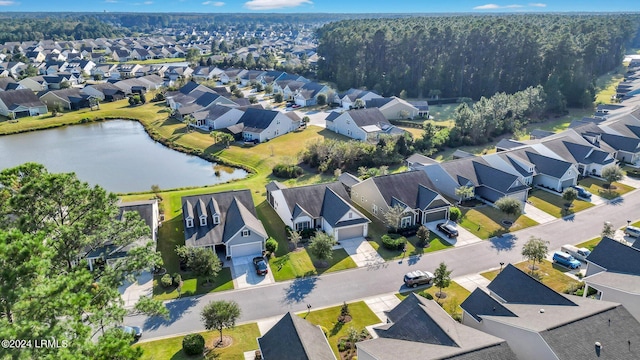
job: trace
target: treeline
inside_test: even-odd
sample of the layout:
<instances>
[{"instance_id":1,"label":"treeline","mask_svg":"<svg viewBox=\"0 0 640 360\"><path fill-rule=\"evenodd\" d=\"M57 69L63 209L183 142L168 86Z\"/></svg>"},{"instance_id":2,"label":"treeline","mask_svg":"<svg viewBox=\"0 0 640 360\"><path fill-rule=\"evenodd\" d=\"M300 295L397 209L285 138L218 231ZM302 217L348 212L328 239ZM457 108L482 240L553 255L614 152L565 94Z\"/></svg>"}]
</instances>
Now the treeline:
<instances>
[{"instance_id":1,"label":"treeline","mask_svg":"<svg viewBox=\"0 0 640 360\"><path fill-rule=\"evenodd\" d=\"M453 117L456 123L449 135L449 145L453 146L482 144L490 141L497 136L508 133L513 133L521 129L530 122L536 122L543 119L549 105L546 95L542 86L538 85L537 87L530 87L514 94L497 93L488 98L483 96L471 106L464 102L456 108Z\"/></svg>"},{"instance_id":2,"label":"treeline","mask_svg":"<svg viewBox=\"0 0 640 360\"><path fill-rule=\"evenodd\" d=\"M56 40L60 41L67 40L93 39L102 37L111 38L129 35L129 32L125 29L118 28L89 16L81 16L73 19L45 18L2 18L0 22L0 43L11 42L33 41L46 40Z\"/></svg>"},{"instance_id":3,"label":"treeline","mask_svg":"<svg viewBox=\"0 0 640 360\"><path fill-rule=\"evenodd\" d=\"M404 90L409 97L424 97L431 96L480 98L499 92L514 93L530 86L543 85L549 97L550 110L563 111L565 106L583 106L593 102L595 78L615 68L621 63L625 47L638 33L640 14L590 15L529 15L422 17L396 19L348 20L327 24L318 30L319 78L334 82L340 89L365 87L386 95L398 95Z\"/></svg>"}]
</instances>

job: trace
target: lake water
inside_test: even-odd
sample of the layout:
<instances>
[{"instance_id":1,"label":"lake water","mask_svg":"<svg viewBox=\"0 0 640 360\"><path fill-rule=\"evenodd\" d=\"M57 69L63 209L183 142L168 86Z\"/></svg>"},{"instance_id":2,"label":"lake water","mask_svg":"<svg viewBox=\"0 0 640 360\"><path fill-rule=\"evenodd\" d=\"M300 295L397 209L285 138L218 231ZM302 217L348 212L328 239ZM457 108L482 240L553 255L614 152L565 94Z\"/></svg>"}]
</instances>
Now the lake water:
<instances>
[{"instance_id":1,"label":"lake water","mask_svg":"<svg viewBox=\"0 0 640 360\"><path fill-rule=\"evenodd\" d=\"M168 148L150 138L146 133L142 125L134 121L120 120L113 120L105 122L72 126L5 136L0 136L0 169L10 168L26 162L37 162L42 164L51 172L75 172L80 180L99 185L109 191L123 193L150 190L152 185L157 184L163 189L193 186L210 185L246 177L248 172L241 169L219 166L195 156L188 155ZM219 175L215 174L218 169Z\"/></svg>"}]
</instances>

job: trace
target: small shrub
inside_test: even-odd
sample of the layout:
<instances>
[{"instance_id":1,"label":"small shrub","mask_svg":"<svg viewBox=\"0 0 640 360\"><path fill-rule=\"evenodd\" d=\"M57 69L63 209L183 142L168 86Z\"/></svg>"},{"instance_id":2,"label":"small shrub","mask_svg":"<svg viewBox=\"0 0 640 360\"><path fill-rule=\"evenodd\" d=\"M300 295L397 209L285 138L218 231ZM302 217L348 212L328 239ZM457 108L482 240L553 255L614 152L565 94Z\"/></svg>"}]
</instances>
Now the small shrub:
<instances>
[{"instance_id":1,"label":"small shrub","mask_svg":"<svg viewBox=\"0 0 640 360\"><path fill-rule=\"evenodd\" d=\"M173 280L170 274L164 274L161 279L161 283L163 287L167 288L173 285Z\"/></svg>"},{"instance_id":2,"label":"small shrub","mask_svg":"<svg viewBox=\"0 0 640 360\"><path fill-rule=\"evenodd\" d=\"M196 355L200 355L204 352L205 342L204 337L199 334L189 334L184 337L182 342L182 346L183 350L187 355L191 356Z\"/></svg>"},{"instance_id":3,"label":"small shrub","mask_svg":"<svg viewBox=\"0 0 640 360\"><path fill-rule=\"evenodd\" d=\"M429 293L427 292L423 292L419 295L421 295L427 299L429 300L433 300L433 296Z\"/></svg>"},{"instance_id":4,"label":"small shrub","mask_svg":"<svg viewBox=\"0 0 640 360\"><path fill-rule=\"evenodd\" d=\"M450 210L449 215L449 219L452 221L456 222L460 218L462 214L460 209L456 207L451 207Z\"/></svg>"},{"instance_id":5,"label":"small shrub","mask_svg":"<svg viewBox=\"0 0 640 360\"><path fill-rule=\"evenodd\" d=\"M395 238L388 234L383 236L382 237L382 243L385 248L391 250L398 250L403 249L406 243L406 238L402 236Z\"/></svg>"},{"instance_id":6,"label":"small shrub","mask_svg":"<svg viewBox=\"0 0 640 360\"><path fill-rule=\"evenodd\" d=\"M346 339L342 339L338 342L337 346L339 351L342 352L347 350L347 344L345 340Z\"/></svg>"},{"instance_id":7,"label":"small shrub","mask_svg":"<svg viewBox=\"0 0 640 360\"><path fill-rule=\"evenodd\" d=\"M174 273L173 276L173 283L177 285L179 285L182 281L181 275L178 273Z\"/></svg>"},{"instance_id":8,"label":"small shrub","mask_svg":"<svg viewBox=\"0 0 640 360\"><path fill-rule=\"evenodd\" d=\"M274 239L271 237L266 241L265 245L265 249L269 252L274 254L277 250L278 246L278 242Z\"/></svg>"},{"instance_id":9,"label":"small shrub","mask_svg":"<svg viewBox=\"0 0 640 360\"><path fill-rule=\"evenodd\" d=\"M350 315L350 311L347 303L345 302L343 302L343 304L341 308L341 314L342 316L346 316Z\"/></svg>"},{"instance_id":10,"label":"small shrub","mask_svg":"<svg viewBox=\"0 0 640 360\"><path fill-rule=\"evenodd\" d=\"M278 164L274 166L272 171L274 175L280 178L296 178L302 175L304 172L302 168L296 165Z\"/></svg>"},{"instance_id":11,"label":"small shrub","mask_svg":"<svg viewBox=\"0 0 640 360\"><path fill-rule=\"evenodd\" d=\"M311 228L306 228L308 229L303 229L300 233L302 239L308 239L315 235L316 234L316 230Z\"/></svg>"}]
</instances>

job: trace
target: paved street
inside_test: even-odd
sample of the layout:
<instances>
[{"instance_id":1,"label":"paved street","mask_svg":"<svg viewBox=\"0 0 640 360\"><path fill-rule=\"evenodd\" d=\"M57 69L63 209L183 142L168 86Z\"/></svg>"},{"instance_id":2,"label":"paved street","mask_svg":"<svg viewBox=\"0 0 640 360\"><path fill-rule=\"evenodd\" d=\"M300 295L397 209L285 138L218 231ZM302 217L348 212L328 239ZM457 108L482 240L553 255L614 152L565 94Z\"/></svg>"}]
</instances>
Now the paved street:
<instances>
[{"instance_id":1,"label":"paved street","mask_svg":"<svg viewBox=\"0 0 640 360\"><path fill-rule=\"evenodd\" d=\"M199 315L205 304L212 300L236 300L242 309L241 322L248 322L275 316L290 311L305 311L308 303L313 309L399 291L402 286L402 276L408 271L418 269L433 269L443 260L453 272L452 277L457 278L475 274L491 268L499 267L499 262L522 262L521 247L531 235L550 241L550 251L554 250L567 243L575 244L592 238L599 234L605 221L609 221L617 228L627 225L626 219L635 220L640 218L640 190L634 190L616 201L587 209L571 217L559 219L498 238L415 257L354 269L257 287L174 300L167 303L171 315L169 320L140 316L130 317L125 320L127 324L143 326L145 332L143 339L204 330Z\"/></svg>"}]
</instances>

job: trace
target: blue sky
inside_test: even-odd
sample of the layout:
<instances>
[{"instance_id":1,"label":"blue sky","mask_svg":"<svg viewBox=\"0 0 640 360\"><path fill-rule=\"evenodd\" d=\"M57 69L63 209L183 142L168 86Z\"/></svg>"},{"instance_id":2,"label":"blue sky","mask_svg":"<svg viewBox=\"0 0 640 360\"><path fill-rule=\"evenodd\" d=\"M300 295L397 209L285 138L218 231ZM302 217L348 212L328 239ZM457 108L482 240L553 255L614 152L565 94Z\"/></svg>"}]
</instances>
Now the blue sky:
<instances>
[{"instance_id":1,"label":"blue sky","mask_svg":"<svg viewBox=\"0 0 640 360\"><path fill-rule=\"evenodd\" d=\"M251 12L294 12L357 13L444 13L449 12L462 13L515 12L635 12L640 11L640 0L611 0L606 2L591 0L534 0L530 2L517 0L505 2L490 0L325 0L91 0L87 1L69 0L0 0L0 12L11 11L38 11L117 12L191 12L210 13Z\"/></svg>"}]
</instances>

